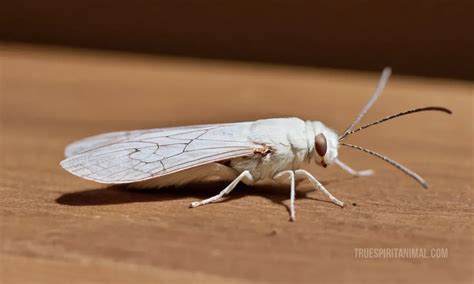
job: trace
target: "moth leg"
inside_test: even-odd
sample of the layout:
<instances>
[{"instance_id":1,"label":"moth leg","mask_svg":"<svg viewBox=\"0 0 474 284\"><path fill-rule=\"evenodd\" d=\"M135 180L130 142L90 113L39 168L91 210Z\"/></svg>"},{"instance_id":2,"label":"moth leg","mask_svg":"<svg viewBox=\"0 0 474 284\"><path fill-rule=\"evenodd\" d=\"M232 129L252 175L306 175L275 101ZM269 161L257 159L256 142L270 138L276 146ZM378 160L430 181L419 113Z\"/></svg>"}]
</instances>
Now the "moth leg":
<instances>
[{"instance_id":1,"label":"moth leg","mask_svg":"<svg viewBox=\"0 0 474 284\"><path fill-rule=\"evenodd\" d=\"M299 175L307 177L314 187L318 189L329 197L330 200L335 204L341 207L344 207L344 203L340 201L331 194L315 177L307 171L302 169L299 169L294 172L297 176Z\"/></svg>"},{"instance_id":2,"label":"moth leg","mask_svg":"<svg viewBox=\"0 0 474 284\"><path fill-rule=\"evenodd\" d=\"M224 196L228 195L237 185L241 180L246 179L246 182L253 182L253 177L247 169L246 171L244 171L238 176L225 188L218 194L207 199L201 200L203 201L193 202L191 203L190 207L193 208L211 203L217 202L221 200Z\"/></svg>"},{"instance_id":3,"label":"moth leg","mask_svg":"<svg viewBox=\"0 0 474 284\"><path fill-rule=\"evenodd\" d=\"M337 165L342 169L350 174L354 176L370 176L374 174L374 171L371 169L364 170L360 171L357 171L352 168L338 159L336 157L335 161L336 165Z\"/></svg>"},{"instance_id":4,"label":"moth leg","mask_svg":"<svg viewBox=\"0 0 474 284\"><path fill-rule=\"evenodd\" d=\"M288 175L290 182L290 221L295 221L295 204L294 206L295 200L295 173L291 170L288 170L280 172L274 176L274 179L277 179L284 175Z\"/></svg>"}]
</instances>

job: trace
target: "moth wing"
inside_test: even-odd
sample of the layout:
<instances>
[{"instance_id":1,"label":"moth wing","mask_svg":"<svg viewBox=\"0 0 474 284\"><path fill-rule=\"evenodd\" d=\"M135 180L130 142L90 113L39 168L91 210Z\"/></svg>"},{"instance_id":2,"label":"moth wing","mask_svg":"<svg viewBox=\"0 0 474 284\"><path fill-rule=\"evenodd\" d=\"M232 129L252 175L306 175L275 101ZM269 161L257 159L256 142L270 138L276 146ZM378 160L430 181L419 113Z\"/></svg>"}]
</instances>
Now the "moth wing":
<instances>
[{"instance_id":1,"label":"moth wing","mask_svg":"<svg viewBox=\"0 0 474 284\"><path fill-rule=\"evenodd\" d=\"M80 177L102 183L115 184L136 182L170 174L176 172L206 164L246 156L250 157L264 153L269 146L255 143L246 139L245 135L248 123L235 123L237 124L200 126L194 127L161 129L157 131L150 131L135 134L117 141L113 138L115 142L84 151L77 155L70 156L61 162L61 166L71 173Z\"/></svg>"},{"instance_id":2,"label":"moth wing","mask_svg":"<svg viewBox=\"0 0 474 284\"><path fill-rule=\"evenodd\" d=\"M74 142L68 145L65 149L64 154L67 158L93 149L109 145L122 141L136 137L143 134L150 133L154 133L173 130L180 129L195 129L204 128L212 125L199 125L197 126L188 126L169 128L146 129L144 130L122 131L106 133L85 138Z\"/></svg>"}]
</instances>

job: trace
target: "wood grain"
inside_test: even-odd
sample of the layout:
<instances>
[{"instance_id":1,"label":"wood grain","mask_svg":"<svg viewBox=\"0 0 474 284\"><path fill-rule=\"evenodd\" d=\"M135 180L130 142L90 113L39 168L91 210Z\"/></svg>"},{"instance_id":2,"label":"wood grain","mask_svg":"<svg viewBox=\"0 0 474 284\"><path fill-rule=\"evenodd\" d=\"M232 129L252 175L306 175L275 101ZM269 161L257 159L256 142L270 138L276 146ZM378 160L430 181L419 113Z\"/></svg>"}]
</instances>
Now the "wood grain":
<instances>
[{"instance_id":1,"label":"wood grain","mask_svg":"<svg viewBox=\"0 0 474 284\"><path fill-rule=\"evenodd\" d=\"M348 125L373 91L378 74L183 59L13 45L3 45L1 51L1 181L0 185L1 235L0 283L178 283L294 283L334 282L357 283L394 283L398 282L427 283L467 283L473 281L472 170L472 128L473 84L459 81L415 78L394 75L381 99L368 114L365 122L408 108L429 105L441 105L452 109L455 114L426 113L393 121L359 133L347 140L386 154L423 175L431 186L426 190L388 165L366 155L347 149L341 149L340 158L358 169L373 168L377 175L369 178L353 178L333 167L325 169L308 164L308 169L319 177L331 192L350 206L341 209L326 201L324 196L304 184L299 189L297 200L297 222L288 222L287 208L289 196L287 187L238 187L226 202L194 209L187 208L190 202L207 197L218 191L222 185L194 185L181 188L134 191L118 187L109 188L74 177L59 167L64 147L75 139L108 131L219 122L229 122L281 116L291 116L319 120L340 131ZM357 259L353 248L449 248L449 257L445 259Z\"/></svg>"}]
</instances>

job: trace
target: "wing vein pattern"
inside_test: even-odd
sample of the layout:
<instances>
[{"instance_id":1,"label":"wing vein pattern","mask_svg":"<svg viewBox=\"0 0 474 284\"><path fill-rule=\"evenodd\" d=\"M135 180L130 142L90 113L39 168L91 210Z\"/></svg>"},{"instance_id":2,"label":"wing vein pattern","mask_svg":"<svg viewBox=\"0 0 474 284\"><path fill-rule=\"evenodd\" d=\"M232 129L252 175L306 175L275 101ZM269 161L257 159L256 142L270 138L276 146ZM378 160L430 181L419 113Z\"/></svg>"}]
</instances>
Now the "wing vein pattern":
<instances>
[{"instance_id":1,"label":"wing vein pattern","mask_svg":"<svg viewBox=\"0 0 474 284\"><path fill-rule=\"evenodd\" d=\"M221 161L239 157L250 157L270 145L261 145L248 140L245 135L245 130L249 128L248 122L229 124L207 125L187 127L169 128L108 133L83 139L68 146L65 152L67 158L61 162L62 167L77 176L103 183L115 184L135 182L157 177L209 163Z\"/></svg>"}]
</instances>

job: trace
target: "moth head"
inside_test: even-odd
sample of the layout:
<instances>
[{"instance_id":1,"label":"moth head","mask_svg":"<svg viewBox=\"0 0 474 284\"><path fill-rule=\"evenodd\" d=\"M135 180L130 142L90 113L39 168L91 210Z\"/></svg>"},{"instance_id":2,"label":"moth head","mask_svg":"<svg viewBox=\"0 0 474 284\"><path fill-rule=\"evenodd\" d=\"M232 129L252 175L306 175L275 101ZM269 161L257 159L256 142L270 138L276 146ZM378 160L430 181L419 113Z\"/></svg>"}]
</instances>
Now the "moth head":
<instances>
[{"instance_id":1,"label":"moth head","mask_svg":"<svg viewBox=\"0 0 474 284\"><path fill-rule=\"evenodd\" d=\"M338 155L338 135L332 130L328 128L321 123L315 123L314 126L315 133L313 149L314 152L313 155L315 158L316 163L320 164L321 166L326 167L334 162Z\"/></svg>"}]
</instances>

